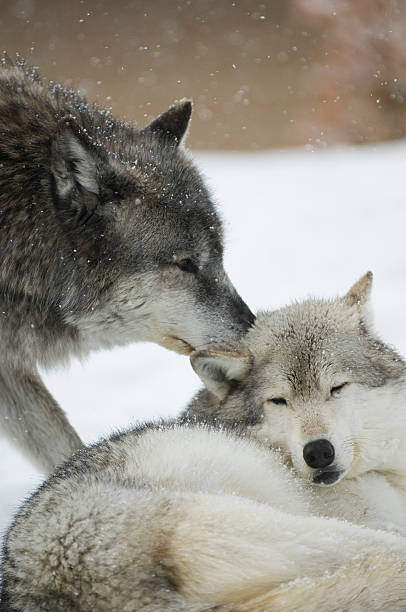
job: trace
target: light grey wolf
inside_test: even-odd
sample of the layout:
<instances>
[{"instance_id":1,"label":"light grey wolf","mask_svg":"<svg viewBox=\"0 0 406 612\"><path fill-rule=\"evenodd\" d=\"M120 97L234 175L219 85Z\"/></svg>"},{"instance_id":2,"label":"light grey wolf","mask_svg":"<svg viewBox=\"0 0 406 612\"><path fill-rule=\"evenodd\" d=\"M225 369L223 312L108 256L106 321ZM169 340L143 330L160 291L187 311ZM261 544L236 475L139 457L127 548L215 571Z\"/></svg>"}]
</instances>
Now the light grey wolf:
<instances>
[{"instance_id":1,"label":"light grey wolf","mask_svg":"<svg viewBox=\"0 0 406 612\"><path fill-rule=\"evenodd\" d=\"M9 531L4 545L2 612L89 612L163 612L228 610L258 612L313 612L318 609L328 612L348 610L355 612L399 612L406 607L406 539L401 536L313 515L310 492L284 465L279 454L252 440L244 440L229 432L198 426L161 424L147 426L115 436L92 447L79 450L47 480L22 507Z\"/></svg>"},{"instance_id":2,"label":"light grey wolf","mask_svg":"<svg viewBox=\"0 0 406 612\"><path fill-rule=\"evenodd\" d=\"M379 339L372 325L369 300L372 276L369 272L342 298L331 300L310 299L275 311L260 314L254 327L242 341L237 351L200 351L191 355L192 364L207 386L192 402L183 418L234 428L241 434L255 437L267 447L279 448L286 464L291 466L312 492L312 507L325 516L344 518L363 525L406 533L406 365L397 352Z\"/></svg>"},{"instance_id":3,"label":"light grey wolf","mask_svg":"<svg viewBox=\"0 0 406 612\"><path fill-rule=\"evenodd\" d=\"M187 130L192 104L186 100L175 105L142 130L113 118L109 111L88 104L80 95L52 83L45 88L35 71L5 58L0 71L0 426L42 470L49 471L82 445L78 436L39 378L37 365L48 367L73 355L82 356L93 350L140 341L152 341L182 353L220 341L226 343L246 331L254 317L227 278L222 262L223 250L221 222L202 179L180 144Z\"/></svg>"}]
</instances>

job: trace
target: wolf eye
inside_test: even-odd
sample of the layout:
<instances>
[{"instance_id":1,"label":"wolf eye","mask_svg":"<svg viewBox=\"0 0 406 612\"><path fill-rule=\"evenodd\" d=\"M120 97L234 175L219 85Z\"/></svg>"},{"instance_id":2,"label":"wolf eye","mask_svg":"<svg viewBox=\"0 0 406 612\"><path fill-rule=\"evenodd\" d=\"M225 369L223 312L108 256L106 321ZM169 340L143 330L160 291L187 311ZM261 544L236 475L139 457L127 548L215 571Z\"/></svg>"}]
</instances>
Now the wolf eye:
<instances>
[{"instance_id":1,"label":"wolf eye","mask_svg":"<svg viewBox=\"0 0 406 612\"><path fill-rule=\"evenodd\" d=\"M194 262L189 258L186 258L176 262L177 267L181 269L182 271L190 273L195 274L198 272L198 268Z\"/></svg>"},{"instance_id":2,"label":"wolf eye","mask_svg":"<svg viewBox=\"0 0 406 612\"><path fill-rule=\"evenodd\" d=\"M275 397L277 398L269 398L267 401L277 405L287 405L287 403L285 399L280 397Z\"/></svg>"},{"instance_id":3,"label":"wolf eye","mask_svg":"<svg viewBox=\"0 0 406 612\"><path fill-rule=\"evenodd\" d=\"M345 382L340 385L335 386L331 388L330 393L332 397L338 396L343 388L349 383Z\"/></svg>"}]
</instances>

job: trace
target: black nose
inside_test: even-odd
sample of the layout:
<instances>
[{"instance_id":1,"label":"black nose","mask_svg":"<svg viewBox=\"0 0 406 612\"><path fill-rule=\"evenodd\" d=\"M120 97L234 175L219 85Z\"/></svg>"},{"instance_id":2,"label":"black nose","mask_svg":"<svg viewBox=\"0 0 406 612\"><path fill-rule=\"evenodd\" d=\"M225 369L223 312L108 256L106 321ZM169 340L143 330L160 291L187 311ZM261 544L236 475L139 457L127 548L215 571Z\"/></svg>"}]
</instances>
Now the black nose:
<instances>
[{"instance_id":1,"label":"black nose","mask_svg":"<svg viewBox=\"0 0 406 612\"><path fill-rule=\"evenodd\" d=\"M319 440L312 441L306 444L303 449L303 456L307 465L313 468L323 468L331 464L334 460L335 452L333 445L326 439L317 439Z\"/></svg>"},{"instance_id":2,"label":"black nose","mask_svg":"<svg viewBox=\"0 0 406 612\"><path fill-rule=\"evenodd\" d=\"M232 325L232 329L237 330L239 336L244 334L254 325L255 319L255 315L251 311L245 302L237 295L237 299L233 301L228 311L232 316L234 320L234 325Z\"/></svg>"},{"instance_id":3,"label":"black nose","mask_svg":"<svg viewBox=\"0 0 406 612\"><path fill-rule=\"evenodd\" d=\"M246 328L248 328L252 327L255 321L255 316L251 311L245 302L241 300L239 310L240 314L243 324Z\"/></svg>"}]
</instances>

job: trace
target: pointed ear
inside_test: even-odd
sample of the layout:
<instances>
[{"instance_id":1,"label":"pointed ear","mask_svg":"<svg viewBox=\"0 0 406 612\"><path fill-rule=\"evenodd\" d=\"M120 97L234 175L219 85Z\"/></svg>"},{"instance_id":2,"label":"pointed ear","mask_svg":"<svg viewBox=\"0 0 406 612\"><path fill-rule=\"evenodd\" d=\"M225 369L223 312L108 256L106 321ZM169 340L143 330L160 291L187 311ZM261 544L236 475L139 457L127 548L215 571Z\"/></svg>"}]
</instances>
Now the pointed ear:
<instances>
[{"instance_id":1,"label":"pointed ear","mask_svg":"<svg viewBox=\"0 0 406 612\"><path fill-rule=\"evenodd\" d=\"M342 299L343 303L348 307L352 313L350 320L352 320L355 326L369 330L369 332L373 332L373 319L369 301L372 285L373 272L367 272L358 282L354 284Z\"/></svg>"},{"instance_id":2,"label":"pointed ear","mask_svg":"<svg viewBox=\"0 0 406 612\"><path fill-rule=\"evenodd\" d=\"M207 388L211 392L221 400L225 398L229 392L233 381L242 380L247 376L251 368L252 362L250 355L235 353L227 351L213 350L200 350L192 353L190 359L193 368Z\"/></svg>"},{"instance_id":3,"label":"pointed ear","mask_svg":"<svg viewBox=\"0 0 406 612\"><path fill-rule=\"evenodd\" d=\"M183 100L170 108L165 112L159 116L150 124L141 131L144 133L151 133L164 138L170 142L178 146L184 137L188 127L192 110L192 102L189 100Z\"/></svg>"},{"instance_id":4,"label":"pointed ear","mask_svg":"<svg viewBox=\"0 0 406 612\"><path fill-rule=\"evenodd\" d=\"M345 303L349 306L359 305L362 306L368 302L371 292L373 275L371 271L368 271L362 278L352 286L343 299Z\"/></svg>"},{"instance_id":5,"label":"pointed ear","mask_svg":"<svg viewBox=\"0 0 406 612\"><path fill-rule=\"evenodd\" d=\"M66 119L60 122L52 144L51 163L51 170L54 181L55 203L58 213L66 219L74 220L78 223L84 223L94 211L99 201L99 188L97 167L98 159L97 154L80 130L73 119Z\"/></svg>"}]
</instances>

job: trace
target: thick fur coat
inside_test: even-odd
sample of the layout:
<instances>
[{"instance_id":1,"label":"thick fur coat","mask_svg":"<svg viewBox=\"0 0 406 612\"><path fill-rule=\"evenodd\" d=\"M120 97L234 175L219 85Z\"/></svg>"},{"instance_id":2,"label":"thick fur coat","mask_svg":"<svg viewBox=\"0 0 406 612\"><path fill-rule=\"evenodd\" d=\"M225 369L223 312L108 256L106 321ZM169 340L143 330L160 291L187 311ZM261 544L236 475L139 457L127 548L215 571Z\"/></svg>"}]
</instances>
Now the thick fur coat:
<instances>
[{"instance_id":1,"label":"thick fur coat","mask_svg":"<svg viewBox=\"0 0 406 612\"><path fill-rule=\"evenodd\" d=\"M0 427L43 471L50 471L82 445L80 439L40 379L37 366L51 366L74 355L83 356L90 351L138 341L152 341L182 353L217 342L228 342L239 337L253 321L253 315L238 295L224 271L221 221L197 169L180 145L190 120L191 102L178 103L142 130L114 118L109 111L90 105L76 93L53 83L45 88L35 70L4 60L0 68L0 339Z\"/></svg>"},{"instance_id":2,"label":"thick fur coat","mask_svg":"<svg viewBox=\"0 0 406 612\"><path fill-rule=\"evenodd\" d=\"M244 440L224 431L193 426L163 425L146 427L115 436L91 448L80 450L63 466L23 505L8 534L4 547L2 612L86 612L93 610L100 612L162 612L231 610L257 612L312 612L317 609L329 612L344 610L371 612L399 612L406 607L406 539L400 536L317 516L308 490L283 464L280 455L253 441Z\"/></svg>"},{"instance_id":3,"label":"thick fur coat","mask_svg":"<svg viewBox=\"0 0 406 612\"><path fill-rule=\"evenodd\" d=\"M184 419L232 428L240 434L258 440L267 448L279 448L286 466L291 466L312 494L314 508L325 516L340 518L375 528L393 530L406 535L406 364L395 350L381 341L372 327L369 299L372 276L369 272L344 297L333 300L312 299L271 312L260 314L254 328L245 337L236 351L203 351L194 353L191 358L193 365L208 387L195 398L184 415Z\"/></svg>"}]
</instances>

